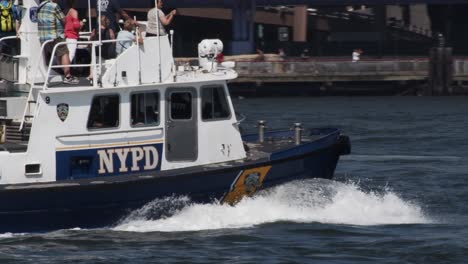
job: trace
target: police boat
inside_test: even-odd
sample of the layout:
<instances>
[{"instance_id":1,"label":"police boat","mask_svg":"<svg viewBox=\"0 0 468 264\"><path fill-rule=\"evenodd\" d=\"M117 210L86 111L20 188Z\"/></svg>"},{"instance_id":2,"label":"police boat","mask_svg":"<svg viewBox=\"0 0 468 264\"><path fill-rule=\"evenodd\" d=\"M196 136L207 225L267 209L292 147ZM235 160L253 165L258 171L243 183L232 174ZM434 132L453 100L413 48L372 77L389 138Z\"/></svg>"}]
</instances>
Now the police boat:
<instances>
[{"instance_id":1,"label":"police boat","mask_svg":"<svg viewBox=\"0 0 468 264\"><path fill-rule=\"evenodd\" d=\"M21 31L21 54L14 56L2 55L0 64L4 88L0 102L1 143L0 148L0 232L35 232L71 228L94 228L114 225L130 213L156 199L176 196L189 197L191 201L204 203L215 202L232 204L263 189L297 179L316 178L331 179L340 156L350 152L350 140L335 128L304 129L299 123L292 129L273 131L266 129L265 122L258 122L258 133L243 135L240 131L240 120L236 115L226 82L237 77L233 62L217 63L215 59L223 49L221 40L205 40L200 43L198 65L175 65L171 43L172 35L145 38L142 45L136 43L114 59L104 60L98 55L104 41L79 41L78 46L91 46L91 62L87 64L73 64L75 68L91 68L95 82L91 84L84 79L74 86L62 84L61 66L44 60L44 46L38 42L36 15L38 0L23 0L23 16ZM52 52L52 58L58 46L64 44L58 43Z\"/></svg>"}]
</instances>

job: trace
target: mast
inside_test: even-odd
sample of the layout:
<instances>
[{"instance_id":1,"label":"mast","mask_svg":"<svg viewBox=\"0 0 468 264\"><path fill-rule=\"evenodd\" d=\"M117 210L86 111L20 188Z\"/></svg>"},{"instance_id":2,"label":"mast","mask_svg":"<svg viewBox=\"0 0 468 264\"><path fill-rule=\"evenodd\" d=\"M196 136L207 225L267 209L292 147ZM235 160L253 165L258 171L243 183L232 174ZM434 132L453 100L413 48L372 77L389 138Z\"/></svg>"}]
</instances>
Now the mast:
<instances>
[{"instance_id":1,"label":"mast","mask_svg":"<svg viewBox=\"0 0 468 264\"><path fill-rule=\"evenodd\" d=\"M160 33L160 24L159 11L157 3L158 0L155 0L155 4L157 19L157 29L158 35L157 33L158 39L158 60L159 66L158 64L159 70L159 83L162 83L162 73L161 64L162 66L161 57L161 50Z\"/></svg>"},{"instance_id":2,"label":"mast","mask_svg":"<svg viewBox=\"0 0 468 264\"><path fill-rule=\"evenodd\" d=\"M92 30L91 15L91 0L88 0L88 17L89 31L91 34Z\"/></svg>"},{"instance_id":3,"label":"mast","mask_svg":"<svg viewBox=\"0 0 468 264\"><path fill-rule=\"evenodd\" d=\"M137 53L138 57L137 58L138 68L138 72L139 84L141 84L142 83L141 78L141 59L140 42L139 44L140 36L140 30L138 24L136 27L135 37L136 36ZM134 21L136 21L136 16L134 16Z\"/></svg>"},{"instance_id":4,"label":"mast","mask_svg":"<svg viewBox=\"0 0 468 264\"><path fill-rule=\"evenodd\" d=\"M103 0L97 0L98 8L98 41L99 39L98 48L99 46L98 51L99 56L98 61L99 61L98 76L97 81L98 79L98 84L101 85L102 67L102 45L101 24L101 1Z\"/></svg>"}]
</instances>

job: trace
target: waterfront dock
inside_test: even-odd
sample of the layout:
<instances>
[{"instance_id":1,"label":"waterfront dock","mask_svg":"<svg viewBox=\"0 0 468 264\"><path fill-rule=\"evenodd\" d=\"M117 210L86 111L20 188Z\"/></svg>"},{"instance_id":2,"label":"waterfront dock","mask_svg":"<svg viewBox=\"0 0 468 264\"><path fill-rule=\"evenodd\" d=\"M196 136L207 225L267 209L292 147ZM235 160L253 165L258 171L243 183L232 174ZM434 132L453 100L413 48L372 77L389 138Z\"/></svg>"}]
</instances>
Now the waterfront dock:
<instances>
[{"instance_id":1,"label":"waterfront dock","mask_svg":"<svg viewBox=\"0 0 468 264\"><path fill-rule=\"evenodd\" d=\"M393 59L381 60L369 60L354 62L344 59L284 60L277 60L260 62L252 61L237 61L236 68L239 74L239 78L234 82L246 83L244 82L262 82L266 83L289 82L342 82L365 81L402 81L425 80L428 76L428 60L420 58L395 60Z\"/></svg>"},{"instance_id":2,"label":"waterfront dock","mask_svg":"<svg viewBox=\"0 0 468 264\"><path fill-rule=\"evenodd\" d=\"M441 68L448 68L450 87L430 87L430 80L438 77L431 75L431 59L422 57L411 57L372 59L364 59L354 63L348 58L342 58L286 59L282 60L275 56L269 56L265 61L245 60L237 60L236 67L240 77L232 82L235 87L248 87L277 86L283 84L293 84L305 86L316 87L322 90L333 90L334 86L340 87L340 91L352 90L354 86L358 85L361 92L364 87L369 85L368 89L370 93L374 93L373 88L393 86L397 93L405 92L431 95L432 94L464 94L468 91L464 82L468 82L468 58L455 58L446 65L441 65Z\"/></svg>"}]
</instances>

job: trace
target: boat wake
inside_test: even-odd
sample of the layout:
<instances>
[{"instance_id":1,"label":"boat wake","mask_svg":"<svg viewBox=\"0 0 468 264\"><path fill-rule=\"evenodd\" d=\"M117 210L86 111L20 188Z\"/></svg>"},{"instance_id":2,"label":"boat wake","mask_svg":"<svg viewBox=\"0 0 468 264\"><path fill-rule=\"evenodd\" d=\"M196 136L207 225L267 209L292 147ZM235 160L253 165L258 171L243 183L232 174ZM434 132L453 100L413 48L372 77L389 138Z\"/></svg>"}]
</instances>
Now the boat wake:
<instances>
[{"instance_id":1,"label":"boat wake","mask_svg":"<svg viewBox=\"0 0 468 264\"><path fill-rule=\"evenodd\" d=\"M0 234L0 239L5 238L11 238L16 234L10 233L2 233L4 234Z\"/></svg>"},{"instance_id":2,"label":"boat wake","mask_svg":"<svg viewBox=\"0 0 468 264\"><path fill-rule=\"evenodd\" d=\"M333 181L314 179L288 183L260 193L254 197L244 199L235 206L223 205L218 203L204 204L191 203L187 197L174 197L155 201L134 212L113 229L117 231L144 232L161 232L192 231L235 228L244 228L267 223L282 222L341 224L354 225L418 224L424 224L432 222L424 213L420 206L409 201L405 201L396 194L390 191L380 193L363 191L354 183L341 183ZM154 213L160 210L174 206L167 215L161 215L159 219L154 219Z\"/></svg>"}]
</instances>

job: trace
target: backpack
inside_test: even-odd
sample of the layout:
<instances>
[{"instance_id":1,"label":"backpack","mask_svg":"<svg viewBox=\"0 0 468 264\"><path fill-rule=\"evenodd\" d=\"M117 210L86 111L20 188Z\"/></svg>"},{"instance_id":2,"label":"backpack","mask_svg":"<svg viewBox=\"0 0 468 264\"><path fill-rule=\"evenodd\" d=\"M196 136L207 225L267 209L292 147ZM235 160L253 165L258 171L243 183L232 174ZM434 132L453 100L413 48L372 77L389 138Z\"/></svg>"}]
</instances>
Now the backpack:
<instances>
[{"instance_id":1,"label":"backpack","mask_svg":"<svg viewBox=\"0 0 468 264\"><path fill-rule=\"evenodd\" d=\"M6 7L2 5L0 5L1 14L0 17L0 32L11 32L15 30L15 28L13 22L12 4L10 1Z\"/></svg>"}]
</instances>

